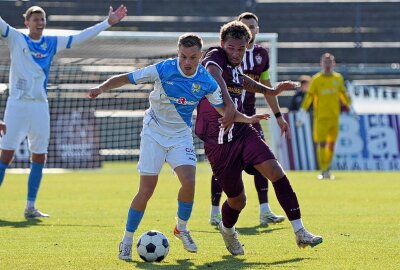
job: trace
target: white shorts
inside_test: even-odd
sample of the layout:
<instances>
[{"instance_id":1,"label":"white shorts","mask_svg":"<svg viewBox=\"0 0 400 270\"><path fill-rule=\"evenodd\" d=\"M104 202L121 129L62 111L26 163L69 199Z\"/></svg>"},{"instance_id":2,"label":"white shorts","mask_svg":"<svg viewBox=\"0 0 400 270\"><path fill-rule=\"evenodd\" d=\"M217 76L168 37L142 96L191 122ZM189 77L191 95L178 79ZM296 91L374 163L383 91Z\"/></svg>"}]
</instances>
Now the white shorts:
<instances>
[{"instance_id":1,"label":"white shorts","mask_svg":"<svg viewBox=\"0 0 400 270\"><path fill-rule=\"evenodd\" d=\"M151 134L151 130L148 126L144 126L141 136L140 154L137 168L141 175L158 175L160 172L165 161L169 164L172 169L182 165L189 165L196 166L197 158L194 149L192 136L187 136L175 138L171 137L164 137L158 134Z\"/></svg>"},{"instance_id":2,"label":"white shorts","mask_svg":"<svg viewBox=\"0 0 400 270\"><path fill-rule=\"evenodd\" d=\"M0 144L0 148L6 150L17 150L22 141L28 136L29 150L30 148L31 153L40 154L46 154L48 147L50 135L50 120L48 103L42 102L36 102L16 100L8 99L5 112L4 119L6 126L6 133L2 138Z\"/></svg>"}]
</instances>

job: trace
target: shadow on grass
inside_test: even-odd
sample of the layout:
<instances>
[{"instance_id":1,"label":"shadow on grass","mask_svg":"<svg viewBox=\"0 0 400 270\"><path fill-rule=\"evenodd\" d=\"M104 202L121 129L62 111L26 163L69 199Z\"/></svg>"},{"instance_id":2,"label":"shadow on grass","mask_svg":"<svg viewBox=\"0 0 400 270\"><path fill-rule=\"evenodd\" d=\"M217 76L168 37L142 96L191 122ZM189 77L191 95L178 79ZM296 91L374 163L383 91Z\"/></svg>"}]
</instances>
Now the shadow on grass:
<instances>
[{"instance_id":1,"label":"shadow on grass","mask_svg":"<svg viewBox=\"0 0 400 270\"><path fill-rule=\"evenodd\" d=\"M236 227L236 229L240 235L255 235L271 233L274 231L277 231L282 230L287 228L285 227L277 225L276 225L265 227L266 226L256 225L258 226L246 227ZM190 230L193 232L209 233L213 234L215 233L219 233L219 230L217 226L215 226L213 231L195 230Z\"/></svg>"},{"instance_id":2,"label":"shadow on grass","mask_svg":"<svg viewBox=\"0 0 400 270\"><path fill-rule=\"evenodd\" d=\"M272 262L246 262L245 257L236 257L228 255L224 255L220 261L207 262L201 265L196 265L189 259L176 260L176 263L171 263L166 262L156 263L138 262L132 261L127 263L133 263L137 269L202 269L227 269L231 270L252 269L252 268L259 269L265 269L269 267L279 265L287 267L294 267L296 263L303 261L306 258L294 258L289 260L285 260Z\"/></svg>"},{"instance_id":3,"label":"shadow on grass","mask_svg":"<svg viewBox=\"0 0 400 270\"><path fill-rule=\"evenodd\" d=\"M0 219L0 227L4 227L21 228L25 228L33 226L42 225L39 223L42 223L42 220L33 218L34 219L29 219L21 221L9 221Z\"/></svg>"},{"instance_id":4,"label":"shadow on grass","mask_svg":"<svg viewBox=\"0 0 400 270\"><path fill-rule=\"evenodd\" d=\"M31 218L33 219L29 219L21 221L13 221L1 220L0 218L0 228L3 227L22 228L26 228L32 226L40 226L61 227L94 227L99 228L112 227L114 226L108 225L101 225L95 224L97 225L87 224L69 224L55 223L57 224L52 223L52 224L47 223L43 223L42 224L43 220L35 218Z\"/></svg>"},{"instance_id":5,"label":"shadow on grass","mask_svg":"<svg viewBox=\"0 0 400 270\"><path fill-rule=\"evenodd\" d=\"M254 235L268 233L272 233L273 231L277 231L282 230L287 228L280 226L275 226L277 225L272 226L264 227L266 226L256 225L258 226L248 227L237 227L236 230L238 231L239 235Z\"/></svg>"}]
</instances>

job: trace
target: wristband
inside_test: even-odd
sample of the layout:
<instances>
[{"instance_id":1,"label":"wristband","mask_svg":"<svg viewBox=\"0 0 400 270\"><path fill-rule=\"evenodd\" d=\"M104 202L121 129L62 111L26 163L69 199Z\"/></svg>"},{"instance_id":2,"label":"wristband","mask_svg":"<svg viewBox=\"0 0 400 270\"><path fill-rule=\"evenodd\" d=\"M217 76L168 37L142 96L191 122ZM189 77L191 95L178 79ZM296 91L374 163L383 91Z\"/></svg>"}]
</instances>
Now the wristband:
<instances>
[{"instance_id":1,"label":"wristband","mask_svg":"<svg viewBox=\"0 0 400 270\"><path fill-rule=\"evenodd\" d=\"M276 118L282 117L282 116L281 112L278 112L273 115L275 115L275 119Z\"/></svg>"}]
</instances>

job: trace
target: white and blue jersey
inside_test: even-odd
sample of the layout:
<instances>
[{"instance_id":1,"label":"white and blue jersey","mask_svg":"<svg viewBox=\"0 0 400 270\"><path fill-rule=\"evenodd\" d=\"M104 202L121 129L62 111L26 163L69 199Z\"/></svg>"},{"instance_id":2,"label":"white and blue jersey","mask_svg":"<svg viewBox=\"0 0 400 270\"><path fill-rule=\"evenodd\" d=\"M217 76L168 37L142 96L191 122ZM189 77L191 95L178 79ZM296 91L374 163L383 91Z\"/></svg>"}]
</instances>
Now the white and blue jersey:
<instances>
[{"instance_id":1,"label":"white and blue jersey","mask_svg":"<svg viewBox=\"0 0 400 270\"><path fill-rule=\"evenodd\" d=\"M8 44L11 58L11 65L9 79L10 94L9 99L20 100L28 100L42 102L47 102L47 92L46 87L49 76L50 66L54 55L62 50L69 48L73 45L83 42L95 36L103 30L109 27L107 20L92 27L84 30L76 35L66 36L43 36L38 40L33 40L27 35L17 30L9 25L0 17L0 37L4 39Z\"/></svg>"},{"instance_id":2,"label":"white and blue jersey","mask_svg":"<svg viewBox=\"0 0 400 270\"><path fill-rule=\"evenodd\" d=\"M27 135L31 153L47 153L48 146L50 135L50 120L46 87L49 76L50 67L54 55L62 50L83 42L93 37L110 26L106 20L82 31L77 34L68 36L43 36L38 40L34 40L9 25L0 17L0 37L6 41L10 50L11 62L9 78L9 95L4 115L4 121L7 127L7 133L1 138L0 145L1 149L11 150L15 151Z\"/></svg>"},{"instance_id":3,"label":"white and blue jersey","mask_svg":"<svg viewBox=\"0 0 400 270\"><path fill-rule=\"evenodd\" d=\"M154 65L129 73L128 76L132 84L150 83L154 83L154 89L149 95L150 106L145 113L143 123L159 134L164 136L173 137L191 136L192 132L192 118L193 112L200 100L205 96L214 107L220 107L224 106L221 91L217 83L211 75L199 64L196 72L192 76L188 76L183 73L179 66L179 58L166 60Z\"/></svg>"}]
</instances>

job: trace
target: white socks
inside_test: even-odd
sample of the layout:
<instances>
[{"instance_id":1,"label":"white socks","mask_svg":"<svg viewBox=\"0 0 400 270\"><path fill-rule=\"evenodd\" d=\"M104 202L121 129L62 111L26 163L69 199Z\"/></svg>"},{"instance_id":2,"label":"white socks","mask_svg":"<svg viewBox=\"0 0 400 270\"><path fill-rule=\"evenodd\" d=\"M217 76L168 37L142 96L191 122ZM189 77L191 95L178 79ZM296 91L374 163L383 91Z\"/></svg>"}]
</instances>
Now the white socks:
<instances>
[{"instance_id":1,"label":"white socks","mask_svg":"<svg viewBox=\"0 0 400 270\"><path fill-rule=\"evenodd\" d=\"M123 236L122 242L125 244L132 245L133 241L133 234L135 233L131 232L125 231L124 238Z\"/></svg>"},{"instance_id":2,"label":"white socks","mask_svg":"<svg viewBox=\"0 0 400 270\"><path fill-rule=\"evenodd\" d=\"M272 210L270 208L269 203L263 203L261 204L260 205L260 213L272 212Z\"/></svg>"},{"instance_id":3,"label":"white socks","mask_svg":"<svg viewBox=\"0 0 400 270\"><path fill-rule=\"evenodd\" d=\"M301 219L302 218L290 221L292 225L293 229L295 233L301 229L305 227L304 226Z\"/></svg>"},{"instance_id":4,"label":"white socks","mask_svg":"<svg viewBox=\"0 0 400 270\"><path fill-rule=\"evenodd\" d=\"M219 206L216 206L212 205L211 210L211 214L212 216L216 215L221 214L221 211Z\"/></svg>"},{"instance_id":5,"label":"white socks","mask_svg":"<svg viewBox=\"0 0 400 270\"><path fill-rule=\"evenodd\" d=\"M223 224L223 222L221 222L221 227L224 232L230 235L233 235L235 232L235 226L234 226L231 228L226 228Z\"/></svg>"},{"instance_id":6,"label":"white socks","mask_svg":"<svg viewBox=\"0 0 400 270\"><path fill-rule=\"evenodd\" d=\"M35 201L29 201L28 199L26 206L27 209L32 208L36 207L35 206Z\"/></svg>"},{"instance_id":7,"label":"white socks","mask_svg":"<svg viewBox=\"0 0 400 270\"><path fill-rule=\"evenodd\" d=\"M185 221L181 219L178 216L177 221L177 229L180 231L187 231L187 221Z\"/></svg>"}]
</instances>

